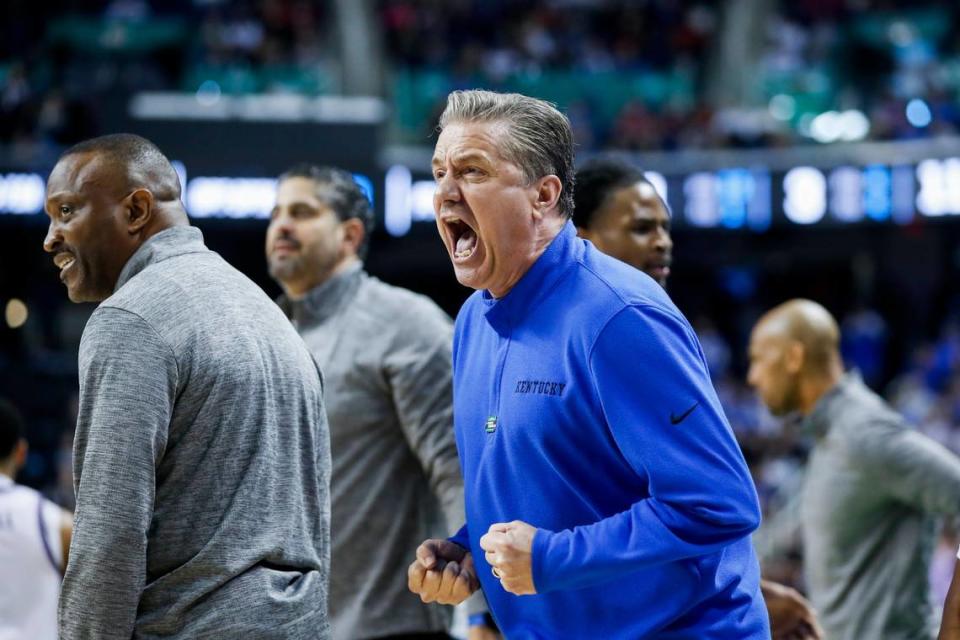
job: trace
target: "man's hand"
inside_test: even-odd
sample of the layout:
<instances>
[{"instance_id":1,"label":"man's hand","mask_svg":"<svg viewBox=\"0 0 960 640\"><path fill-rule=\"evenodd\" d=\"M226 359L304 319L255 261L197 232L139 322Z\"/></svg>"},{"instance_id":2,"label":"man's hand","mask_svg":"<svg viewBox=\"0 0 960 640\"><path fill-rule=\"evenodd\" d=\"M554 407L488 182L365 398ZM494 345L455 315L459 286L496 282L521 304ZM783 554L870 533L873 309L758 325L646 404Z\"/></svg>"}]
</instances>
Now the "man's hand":
<instances>
[{"instance_id":1,"label":"man's hand","mask_svg":"<svg viewBox=\"0 0 960 640\"><path fill-rule=\"evenodd\" d=\"M761 587L768 611L771 627L772 640L822 640L823 634L811 604L796 590L778 583L762 580Z\"/></svg>"},{"instance_id":2,"label":"man's hand","mask_svg":"<svg viewBox=\"0 0 960 640\"><path fill-rule=\"evenodd\" d=\"M531 551L536 528L522 521L515 521L508 523L498 523L491 525L488 531L480 540L480 546L485 552L485 558L492 568L494 576L498 578L505 590L516 595L527 595L536 593L532 575L532 562Z\"/></svg>"},{"instance_id":3,"label":"man's hand","mask_svg":"<svg viewBox=\"0 0 960 640\"><path fill-rule=\"evenodd\" d=\"M408 588L420 597L424 603L437 602L441 604L452 605L460 604L479 588L472 556L467 550L447 540L439 539L430 539L421 544L416 551L416 559L408 568Z\"/></svg>"}]
</instances>

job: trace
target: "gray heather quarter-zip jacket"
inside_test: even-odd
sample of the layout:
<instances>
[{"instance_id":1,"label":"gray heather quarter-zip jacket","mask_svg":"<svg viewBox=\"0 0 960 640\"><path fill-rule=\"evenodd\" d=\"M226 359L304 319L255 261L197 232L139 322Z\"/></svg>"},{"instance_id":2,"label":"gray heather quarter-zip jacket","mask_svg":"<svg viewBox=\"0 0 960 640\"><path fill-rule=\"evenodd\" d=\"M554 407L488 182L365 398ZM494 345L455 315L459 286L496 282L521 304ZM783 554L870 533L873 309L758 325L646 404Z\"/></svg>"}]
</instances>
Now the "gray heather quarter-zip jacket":
<instances>
[{"instance_id":1,"label":"gray heather quarter-zip jacket","mask_svg":"<svg viewBox=\"0 0 960 640\"><path fill-rule=\"evenodd\" d=\"M103 640L139 638L311 640L329 638L326 607L329 554L329 439L322 398L322 383L316 364L289 322L260 288L204 246L199 229L184 226L164 230L142 245L124 267L114 293L94 311L84 331L80 349L80 404L74 451L76 509L74 533L60 600L59 625L62 640Z\"/></svg>"},{"instance_id":2,"label":"gray heather quarter-zip jacket","mask_svg":"<svg viewBox=\"0 0 960 640\"><path fill-rule=\"evenodd\" d=\"M935 517L960 515L960 459L933 440L913 430L873 392L864 385L856 373L850 373L821 399L805 423L816 439L807 467L801 506L805 573L811 598L829 640L913 640L936 637L934 615L928 587L928 570L934 544Z\"/></svg>"},{"instance_id":3,"label":"gray heather quarter-zip jacket","mask_svg":"<svg viewBox=\"0 0 960 640\"><path fill-rule=\"evenodd\" d=\"M419 544L428 537L445 537L464 524L462 481L453 430L451 368L452 328L449 318L428 298L384 283L366 274L358 262L308 293L306 297L295 302L283 297L278 301L304 339L324 373L326 405L330 424L332 456L332 559L330 611L334 640L359 640L397 634L446 630L451 608L424 604L407 589L407 569Z\"/></svg>"}]
</instances>

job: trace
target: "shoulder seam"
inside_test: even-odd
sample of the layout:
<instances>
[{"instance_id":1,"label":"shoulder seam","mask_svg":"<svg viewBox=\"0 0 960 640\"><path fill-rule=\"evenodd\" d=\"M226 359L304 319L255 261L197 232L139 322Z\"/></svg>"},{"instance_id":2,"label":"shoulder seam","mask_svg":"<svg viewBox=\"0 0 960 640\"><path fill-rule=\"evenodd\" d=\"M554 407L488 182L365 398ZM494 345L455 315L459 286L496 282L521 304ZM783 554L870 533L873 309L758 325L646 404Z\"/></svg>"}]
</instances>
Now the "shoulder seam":
<instances>
[{"instance_id":1,"label":"shoulder seam","mask_svg":"<svg viewBox=\"0 0 960 640\"><path fill-rule=\"evenodd\" d=\"M582 259L577 261L584 269L604 285L626 307L648 307L654 309L660 310L676 318L678 316L668 308L662 305L649 301L641 301L631 302L624 298L620 291L603 276L598 273L582 260Z\"/></svg>"},{"instance_id":2,"label":"shoulder seam","mask_svg":"<svg viewBox=\"0 0 960 640\"><path fill-rule=\"evenodd\" d=\"M592 371L592 356L600 337L604 332L610 323L622 313L631 309L649 309L657 312L661 312L678 321L689 339L690 333L686 325L679 316L663 306L641 302L632 303L624 301L621 296L623 306L613 313L604 322L595 335L587 355L587 362Z\"/></svg>"},{"instance_id":3,"label":"shoulder seam","mask_svg":"<svg viewBox=\"0 0 960 640\"><path fill-rule=\"evenodd\" d=\"M91 316L95 315L102 309L112 309L133 316L141 321L144 325L150 329L157 338L168 350L174 362L176 371L176 383L175 387L179 388L180 372L180 364L175 352L169 343L156 329L151 323L138 313L120 306L112 304L101 304L94 312Z\"/></svg>"},{"instance_id":4,"label":"shoulder seam","mask_svg":"<svg viewBox=\"0 0 960 640\"><path fill-rule=\"evenodd\" d=\"M186 293L187 289L178 281L161 272L151 272L151 268L159 265L168 260L174 260L186 256L199 256L204 259L220 259L220 261L230 266L219 254L208 249L205 251L200 251L176 255L157 262L151 263L131 278L118 290L112 295L104 301L106 303L123 292L123 288L135 280L148 274L175 288L181 293ZM122 307L112 304L100 304L104 306L127 310Z\"/></svg>"}]
</instances>

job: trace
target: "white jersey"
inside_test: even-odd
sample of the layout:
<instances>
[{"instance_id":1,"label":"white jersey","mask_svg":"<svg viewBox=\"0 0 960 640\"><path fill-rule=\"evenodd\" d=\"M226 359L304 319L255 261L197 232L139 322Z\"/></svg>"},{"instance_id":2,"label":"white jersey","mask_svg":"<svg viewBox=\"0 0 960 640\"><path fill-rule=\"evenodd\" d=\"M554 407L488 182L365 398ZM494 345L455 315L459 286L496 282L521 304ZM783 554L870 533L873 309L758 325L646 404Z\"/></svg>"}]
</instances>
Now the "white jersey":
<instances>
[{"instance_id":1,"label":"white jersey","mask_svg":"<svg viewBox=\"0 0 960 640\"><path fill-rule=\"evenodd\" d=\"M0 474L0 640L57 640L57 604L61 579L62 550L61 533L63 510L32 489L15 484L10 478Z\"/></svg>"}]
</instances>

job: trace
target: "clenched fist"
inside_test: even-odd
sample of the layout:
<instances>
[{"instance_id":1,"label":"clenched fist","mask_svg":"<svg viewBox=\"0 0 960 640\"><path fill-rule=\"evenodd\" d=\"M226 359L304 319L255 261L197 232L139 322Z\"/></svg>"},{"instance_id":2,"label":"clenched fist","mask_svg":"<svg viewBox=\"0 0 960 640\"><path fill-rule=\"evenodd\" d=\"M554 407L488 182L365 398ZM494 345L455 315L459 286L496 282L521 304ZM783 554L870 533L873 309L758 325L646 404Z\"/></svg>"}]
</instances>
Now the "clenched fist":
<instances>
[{"instance_id":1,"label":"clenched fist","mask_svg":"<svg viewBox=\"0 0 960 640\"><path fill-rule=\"evenodd\" d=\"M492 568L494 576L498 578L503 588L510 593L517 595L528 595L537 593L533 582L531 551L536 528L522 521L515 521L508 523L498 523L491 525L488 531L480 540L480 546L485 552L485 558Z\"/></svg>"},{"instance_id":2,"label":"clenched fist","mask_svg":"<svg viewBox=\"0 0 960 640\"><path fill-rule=\"evenodd\" d=\"M823 633L811 604L797 591L784 585L766 580L761 580L761 588L767 607L771 625L771 632L773 640L822 640Z\"/></svg>"},{"instance_id":3,"label":"clenched fist","mask_svg":"<svg viewBox=\"0 0 960 640\"><path fill-rule=\"evenodd\" d=\"M424 603L436 602L447 605L457 605L464 601L479 588L472 556L466 549L447 540L439 539L430 539L421 544L416 551L416 559L408 568L408 588L420 597Z\"/></svg>"}]
</instances>

